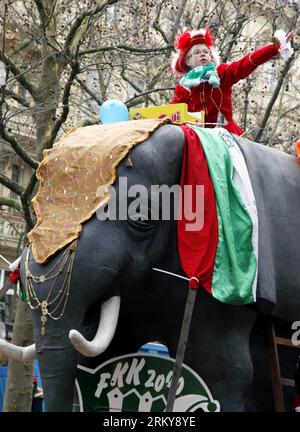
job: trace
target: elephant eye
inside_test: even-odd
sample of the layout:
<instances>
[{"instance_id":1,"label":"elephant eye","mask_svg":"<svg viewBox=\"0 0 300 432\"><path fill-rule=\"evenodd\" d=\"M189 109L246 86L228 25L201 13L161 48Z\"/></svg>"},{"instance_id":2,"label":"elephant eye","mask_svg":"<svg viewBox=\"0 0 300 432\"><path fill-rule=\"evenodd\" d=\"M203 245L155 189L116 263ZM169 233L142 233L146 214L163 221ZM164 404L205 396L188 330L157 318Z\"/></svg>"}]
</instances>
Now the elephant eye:
<instances>
[{"instance_id":1,"label":"elephant eye","mask_svg":"<svg viewBox=\"0 0 300 432\"><path fill-rule=\"evenodd\" d=\"M127 220L129 225L136 229L143 231L153 228L154 225L151 220L144 218L140 215L136 215L136 217L133 216Z\"/></svg>"},{"instance_id":2,"label":"elephant eye","mask_svg":"<svg viewBox=\"0 0 300 432\"><path fill-rule=\"evenodd\" d=\"M140 196L138 199L134 198L128 198L128 206L127 210L128 222L130 226L136 229L141 230L146 230L154 225L153 224L151 218L151 206L147 198L142 199Z\"/></svg>"}]
</instances>

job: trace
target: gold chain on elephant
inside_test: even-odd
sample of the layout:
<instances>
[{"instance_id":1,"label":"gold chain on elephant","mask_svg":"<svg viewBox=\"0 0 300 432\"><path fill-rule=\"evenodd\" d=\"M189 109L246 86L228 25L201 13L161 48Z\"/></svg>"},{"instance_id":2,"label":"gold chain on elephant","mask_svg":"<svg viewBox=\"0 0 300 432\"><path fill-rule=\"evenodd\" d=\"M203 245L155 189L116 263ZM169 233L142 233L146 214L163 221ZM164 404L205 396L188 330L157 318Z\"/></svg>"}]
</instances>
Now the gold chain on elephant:
<instances>
[{"instance_id":1,"label":"gold chain on elephant","mask_svg":"<svg viewBox=\"0 0 300 432\"><path fill-rule=\"evenodd\" d=\"M77 247L77 241L74 241L65 251L54 266L44 274L38 275L33 275L29 269L29 260L30 248L28 251L25 262L26 280L25 288L28 300L29 307L33 310L40 308L41 310L41 335L45 336L45 327L48 317L54 320L58 320L62 318L64 314L70 289L71 277L74 263L76 247ZM38 283L43 283L53 278L53 281L46 299L44 300L40 300L36 291L33 286L33 282ZM53 295L54 289L56 285L58 277L64 270L66 268L64 279L56 295Z\"/></svg>"}]
</instances>

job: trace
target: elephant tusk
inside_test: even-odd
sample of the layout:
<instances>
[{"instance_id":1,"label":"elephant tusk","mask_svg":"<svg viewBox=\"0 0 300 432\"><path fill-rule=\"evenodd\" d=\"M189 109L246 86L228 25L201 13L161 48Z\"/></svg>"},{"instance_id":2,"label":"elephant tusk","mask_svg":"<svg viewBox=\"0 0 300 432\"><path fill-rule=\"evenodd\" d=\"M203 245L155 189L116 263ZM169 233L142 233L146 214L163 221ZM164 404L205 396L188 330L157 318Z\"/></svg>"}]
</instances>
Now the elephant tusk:
<instances>
[{"instance_id":1,"label":"elephant tusk","mask_svg":"<svg viewBox=\"0 0 300 432\"><path fill-rule=\"evenodd\" d=\"M0 339L0 350L4 355L10 359L19 361L24 362L28 361L33 360L36 358L36 349L35 344L30 345L26 347L21 347L8 342L3 339Z\"/></svg>"},{"instance_id":2,"label":"elephant tusk","mask_svg":"<svg viewBox=\"0 0 300 432\"><path fill-rule=\"evenodd\" d=\"M102 304L101 309L101 316L97 332L93 340L88 342L81 333L74 329L69 332L69 338L71 342L75 349L83 355L87 357L94 357L99 355L105 351L108 347L112 340L115 333L119 315L120 303L120 296L116 296L111 298L107 301Z\"/></svg>"}]
</instances>

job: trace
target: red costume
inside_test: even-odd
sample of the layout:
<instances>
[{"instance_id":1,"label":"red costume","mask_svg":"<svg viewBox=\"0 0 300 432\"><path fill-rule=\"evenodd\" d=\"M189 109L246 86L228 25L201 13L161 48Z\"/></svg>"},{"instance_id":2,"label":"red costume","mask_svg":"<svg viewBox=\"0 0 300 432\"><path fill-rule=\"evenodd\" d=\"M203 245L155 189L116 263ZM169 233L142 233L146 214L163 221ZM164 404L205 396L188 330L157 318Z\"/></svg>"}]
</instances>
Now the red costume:
<instances>
[{"instance_id":1,"label":"red costume","mask_svg":"<svg viewBox=\"0 0 300 432\"><path fill-rule=\"evenodd\" d=\"M240 80L245 78L249 75L260 65L274 57L279 51L280 45L272 44L256 50L237 61L230 63L222 63L216 68L220 79L220 87L214 88L207 82L202 83L196 87L191 87L190 91L178 84L175 88L174 92L174 96L171 102L172 104L179 103L187 103L189 112L198 112L203 110L205 113L205 123L217 123L219 113L223 114L226 123L225 127L228 131L241 136L244 132L233 119L232 100L232 86ZM214 124L207 124L207 127L214 127Z\"/></svg>"}]
</instances>

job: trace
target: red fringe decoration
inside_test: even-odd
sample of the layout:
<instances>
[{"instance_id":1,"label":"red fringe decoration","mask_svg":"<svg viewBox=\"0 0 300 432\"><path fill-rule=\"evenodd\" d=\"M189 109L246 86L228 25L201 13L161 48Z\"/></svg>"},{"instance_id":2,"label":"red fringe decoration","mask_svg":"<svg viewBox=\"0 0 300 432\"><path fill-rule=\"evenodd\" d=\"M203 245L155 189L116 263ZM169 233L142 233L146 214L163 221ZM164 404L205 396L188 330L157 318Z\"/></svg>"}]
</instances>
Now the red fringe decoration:
<instances>
[{"instance_id":1,"label":"red fringe decoration","mask_svg":"<svg viewBox=\"0 0 300 432\"><path fill-rule=\"evenodd\" d=\"M186 32L178 36L178 40L175 46L177 49L181 50L190 44L191 37L189 33L190 32Z\"/></svg>"},{"instance_id":2,"label":"red fringe decoration","mask_svg":"<svg viewBox=\"0 0 300 432\"><path fill-rule=\"evenodd\" d=\"M12 283L17 284L17 283L20 279L20 268L18 268L14 271L9 273L9 279Z\"/></svg>"}]
</instances>

